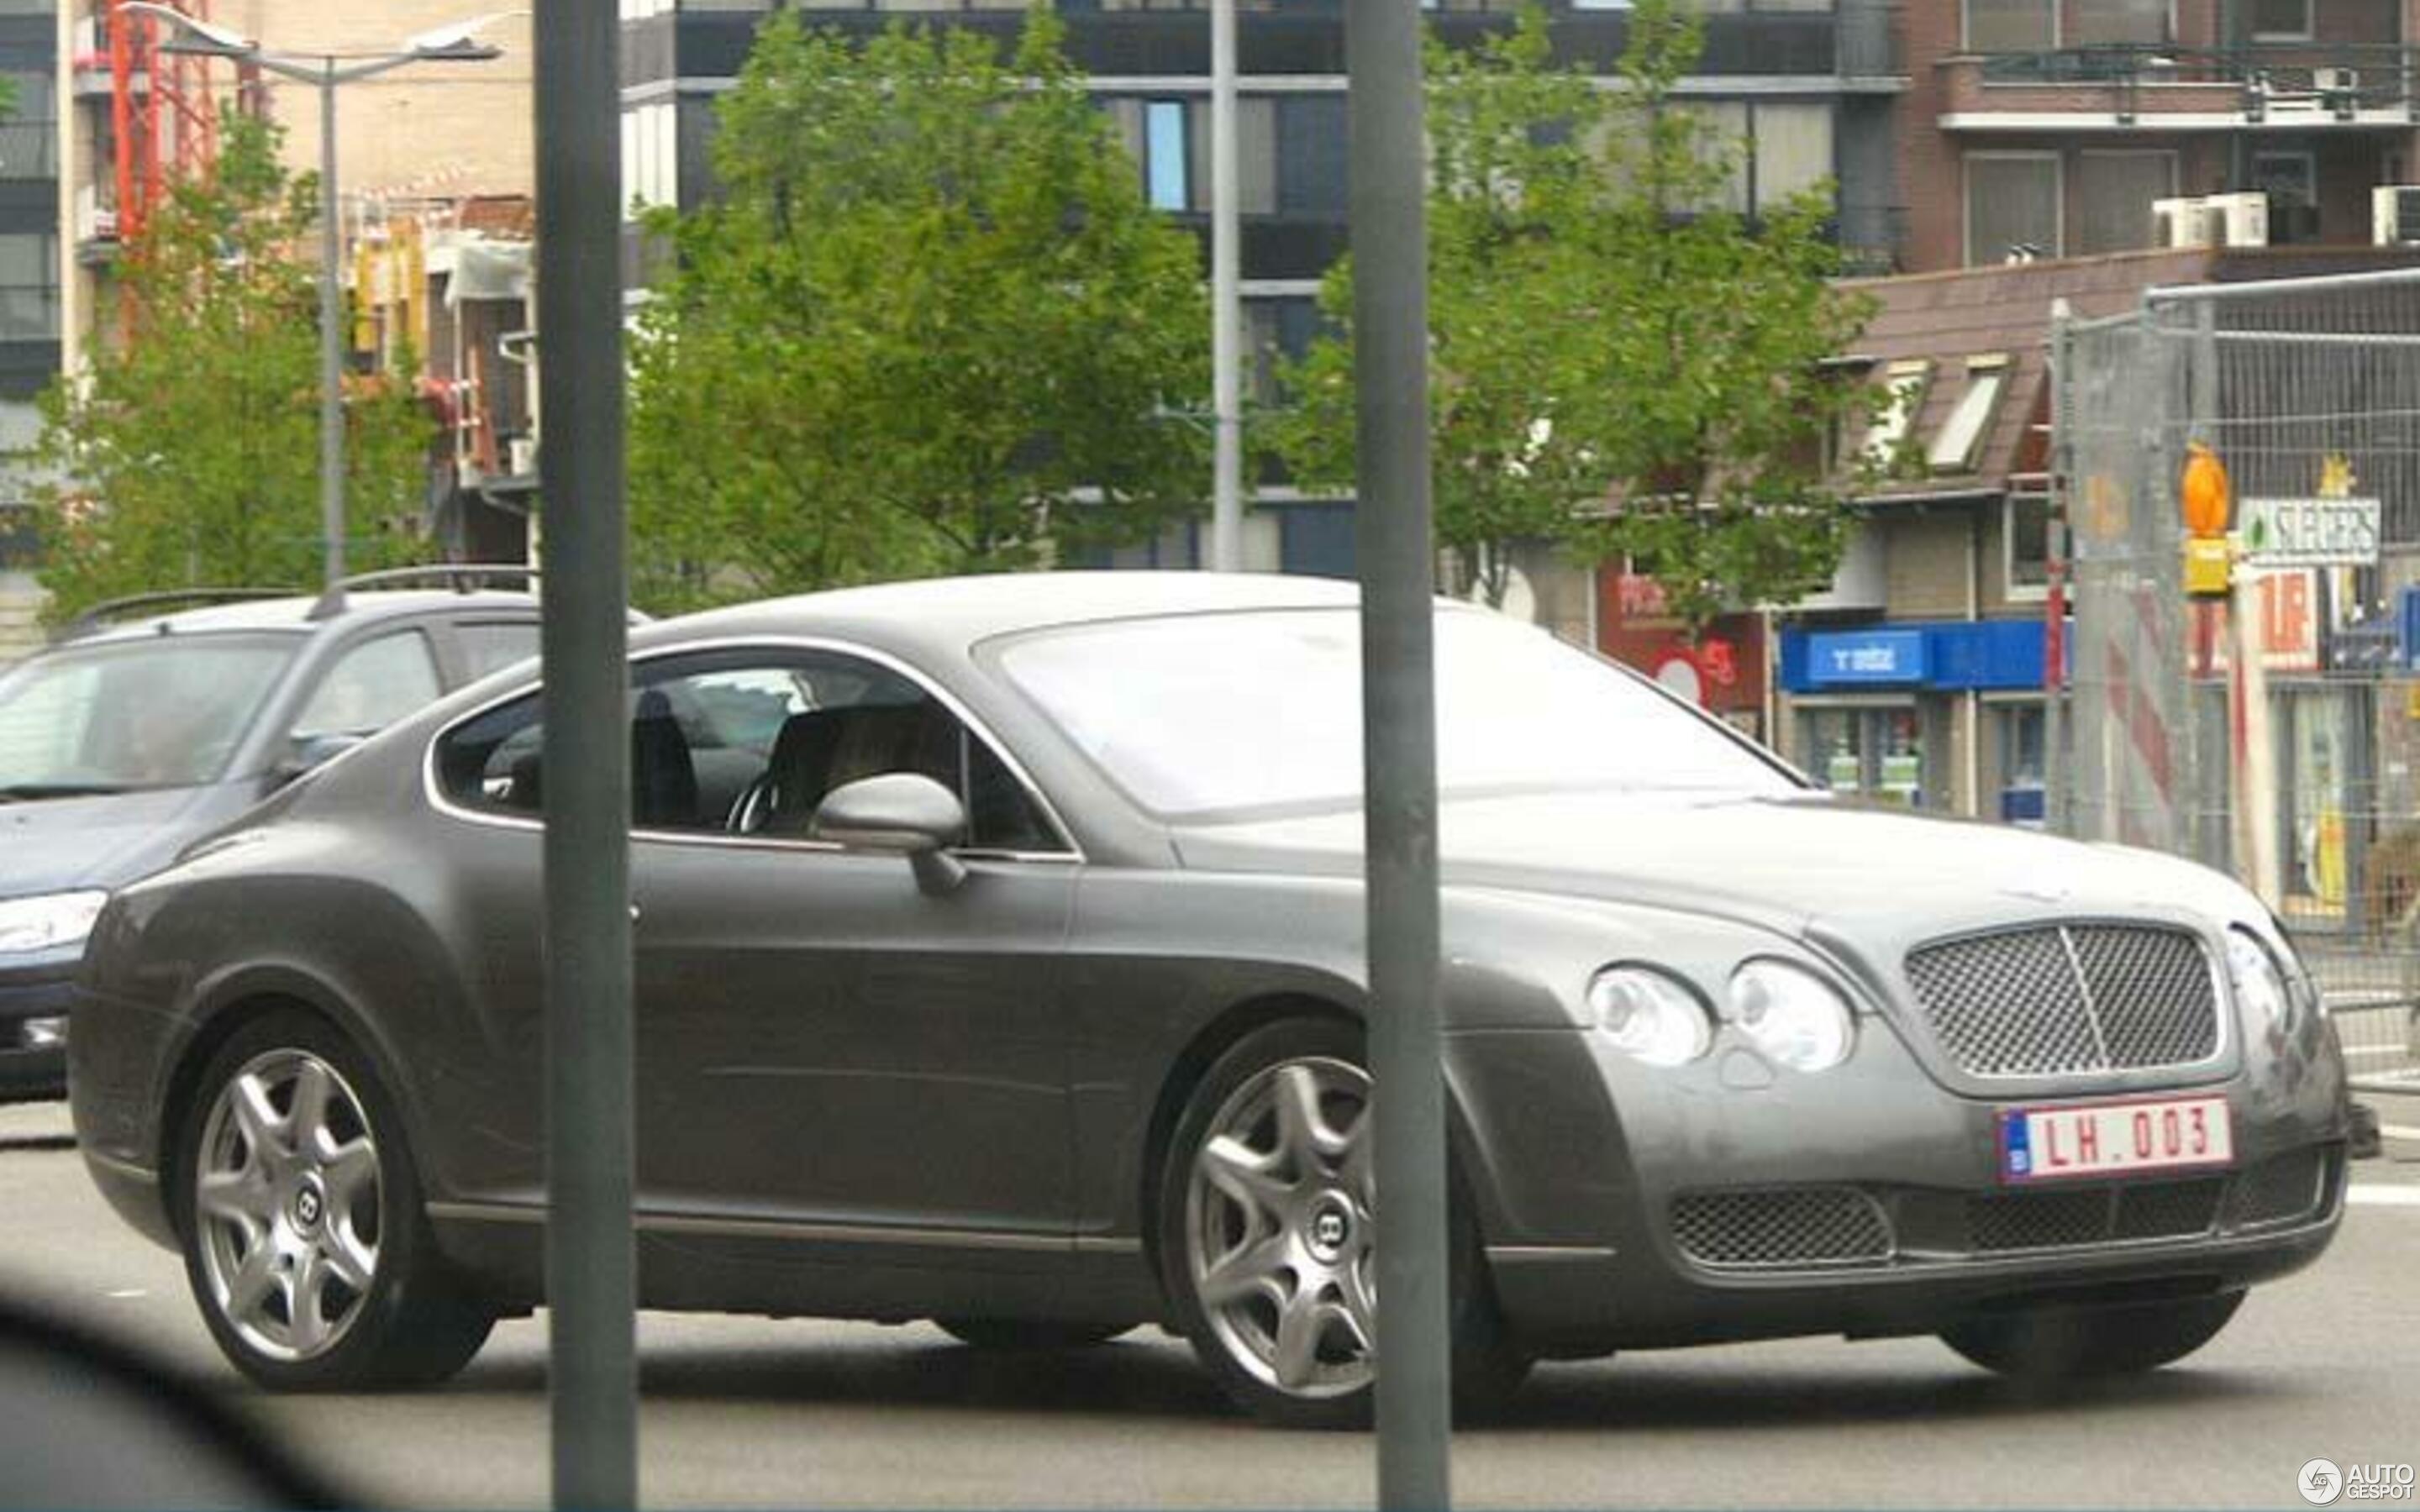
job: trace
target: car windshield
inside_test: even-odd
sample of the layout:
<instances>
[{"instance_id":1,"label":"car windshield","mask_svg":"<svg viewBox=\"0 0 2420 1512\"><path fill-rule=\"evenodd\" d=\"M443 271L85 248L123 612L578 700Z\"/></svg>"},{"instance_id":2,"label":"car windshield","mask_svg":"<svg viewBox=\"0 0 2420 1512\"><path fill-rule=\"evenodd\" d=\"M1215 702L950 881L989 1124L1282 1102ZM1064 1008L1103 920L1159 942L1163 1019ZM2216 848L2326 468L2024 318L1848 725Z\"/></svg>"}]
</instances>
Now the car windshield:
<instances>
[{"instance_id":1,"label":"car windshield","mask_svg":"<svg viewBox=\"0 0 2420 1512\"><path fill-rule=\"evenodd\" d=\"M220 777L256 711L302 643L297 636L259 634L161 637L64 649L25 661L0 677L0 800L84 795L202 784Z\"/></svg>"},{"instance_id":2,"label":"car windshield","mask_svg":"<svg viewBox=\"0 0 2420 1512\"><path fill-rule=\"evenodd\" d=\"M1357 610L1340 609L1198 615L1048 631L1012 642L1000 656L1005 673L1135 800L1163 817L1194 819L1357 804L1361 789L1361 676ZM1734 736L1634 675L1558 641L1543 630L1481 612L1447 611L1435 617L1439 787L1447 796L1584 790L1784 793L1797 790L1786 772Z\"/></svg>"}]
</instances>

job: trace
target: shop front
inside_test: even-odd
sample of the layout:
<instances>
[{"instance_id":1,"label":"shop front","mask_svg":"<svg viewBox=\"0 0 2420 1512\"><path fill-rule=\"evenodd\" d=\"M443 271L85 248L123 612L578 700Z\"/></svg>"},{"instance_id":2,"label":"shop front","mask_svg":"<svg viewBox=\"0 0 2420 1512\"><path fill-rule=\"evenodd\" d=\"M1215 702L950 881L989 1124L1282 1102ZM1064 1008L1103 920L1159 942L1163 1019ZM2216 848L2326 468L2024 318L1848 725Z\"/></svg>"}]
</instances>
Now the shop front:
<instances>
[{"instance_id":1,"label":"shop front","mask_svg":"<svg viewBox=\"0 0 2420 1512\"><path fill-rule=\"evenodd\" d=\"M1779 636L1778 686L1787 696L1786 753L1811 777L1845 795L1935 811L1976 814L2036 825L2041 820L2044 635L2040 620L1897 624L1855 628L1787 628Z\"/></svg>"},{"instance_id":2,"label":"shop front","mask_svg":"<svg viewBox=\"0 0 2420 1512\"><path fill-rule=\"evenodd\" d=\"M1653 578L1606 566L1599 577L1597 646L1601 653L1640 671L1690 702L1713 712L1752 738L1764 739L1768 649L1766 624L1761 614L1745 613L1719 616L1693 639L1683 622L1670 615L1664 589Z\"/></svg>"}]
</instances>

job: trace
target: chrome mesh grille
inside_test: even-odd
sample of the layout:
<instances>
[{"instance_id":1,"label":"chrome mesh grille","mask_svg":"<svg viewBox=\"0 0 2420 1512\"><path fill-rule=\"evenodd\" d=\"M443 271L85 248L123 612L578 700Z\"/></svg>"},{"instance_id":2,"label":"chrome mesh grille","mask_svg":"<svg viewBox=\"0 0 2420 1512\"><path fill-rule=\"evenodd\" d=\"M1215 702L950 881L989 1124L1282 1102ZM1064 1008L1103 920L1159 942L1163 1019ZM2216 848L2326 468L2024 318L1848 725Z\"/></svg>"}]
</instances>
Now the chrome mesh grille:
<instances>
[{"instance_id":1,"label":"chrome mesh grille","mask_svg":"<svg viewBox=\"0 0 2420 1512\"><path fill-rule=\"evenodd\" d=\"M1887 1258L1893 1247L1889 1224L1877 1204L1867 1194L1851 1187L1812 1186L1754 1190L1684 1193L1673 1199L1671 1213L1673 1238L1683 1254L1700 1265L1720 1268L1782 1267L1871 1262Z\"/></svg>"},{"instance_id":2,"label":"chrome mesh grille","mask_svg":"<svg viewBox=\"0 0 2420 1512\"><path fill-rule=\"evenodd\" d=\"M2236 1179L2226 1213L2230 1227L2249 1227L2303 1220L2311 1217L2320 1205L2326 1163L2321 1150L2308 1149L2265 1161L2242 1172Z\"/></svg>"},{"instance_id":3,"label":"chrome mesh grille","mask_svg":"<svg viewBox=\"0 0 2420 1512\"><path fill-rule=\"evenodd\" d=\"M1904 964L1916 1001L1942 1049L1962 1072L1980 1076L2052 1075L2161 1068L2206 1061L2218 1048L2218 1005L2206 952L2195 935L2161 927L2093 923L2021 929L1947 941L1912 950Z\"/></svg>"}]
</instances>

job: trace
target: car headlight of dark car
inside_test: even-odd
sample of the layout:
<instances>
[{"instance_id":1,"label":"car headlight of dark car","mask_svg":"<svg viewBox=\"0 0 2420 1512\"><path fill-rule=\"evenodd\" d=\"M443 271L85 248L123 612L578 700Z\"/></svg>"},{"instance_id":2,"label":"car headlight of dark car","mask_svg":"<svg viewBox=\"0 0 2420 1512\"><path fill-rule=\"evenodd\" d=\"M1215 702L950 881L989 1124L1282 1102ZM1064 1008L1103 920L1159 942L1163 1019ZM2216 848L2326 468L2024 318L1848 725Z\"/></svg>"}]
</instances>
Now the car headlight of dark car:
<instances>
[{"instance_id":1,"label":"car headlight of dark car","mask_svg":"<svg viewBox=\"0 0 2420 1512\"><path fill-rule=\"evenodd\" d=\"M0 955L37 953L81 945L88 935L110 894L101 890L78 890L0 901Z\"/></svg>"},{"instance_id":2,"label":"car headlight of dark car","mask_svg":"<svg viewBox=\"0 0 2420 1512\"><path fill-rule=\"evenodd\" d=\"M1768 1058L1790 1069L1810 1072L1829 1070L1844 1061L1855 1044L1854 1012L1841 992L1815 973L1781 959L1759 958L1746 961L1734 971L1729 986L1731 1023Z\"/></svg>"}]
</instances>

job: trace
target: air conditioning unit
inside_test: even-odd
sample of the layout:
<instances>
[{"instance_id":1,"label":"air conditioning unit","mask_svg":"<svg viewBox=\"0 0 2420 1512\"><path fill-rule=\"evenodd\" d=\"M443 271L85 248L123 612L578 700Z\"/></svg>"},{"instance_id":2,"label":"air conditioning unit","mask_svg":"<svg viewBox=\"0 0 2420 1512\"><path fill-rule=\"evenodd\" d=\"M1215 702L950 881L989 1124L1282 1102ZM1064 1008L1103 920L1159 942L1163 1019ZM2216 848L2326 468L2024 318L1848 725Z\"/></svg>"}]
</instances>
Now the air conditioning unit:
<instances>
[{"instance_id":1,"label":"air conditioning unit","mask_svg":"<svg viewBox=\"0 0 2420 1512\"><path fill-rule=\"evenodd\" d=\"M2319 67L2312 69L2313 87L2322 94L2357 92L2360 86L2358 69L2341 67Z\"/></svg>"},{"instance_id":2,"label":"air conditioning unit","mask_svg":"<svg viewBox=\"0 0 2420 1512\"><path fill-rule=\"evenodd\" d=\"M2209 196L2204 202L2212 243L2228 247L2263 247L2269 245L2269 213L2268 195L2257 192Z\"/></svg>"},{"instance_id":3,"label":"air conditioning unit","mask_svg":"<svg viewBox=\"0 0 2420 1512\"><path fill-rule=\"evenodd\" d=\"M2380 245L2420 245L2420 186L2384 185L2373 189L2373 221L2374 243Z\"/></svg>"},{"instance_id":4,"label":"air conditioning unit","mask_svg":"<svg viewBox=\"0 0 2420 1512\"><path fill-rule=\"evenodd\" d=\"M2210 217L2206 200L2196 197L2155 199L2152 203L2152 241L2155 246L2170 248L2189 248L2210 245Z\"/></svg>"},{"instance_id":5,"label":"air conditioning unit","mask_svg":"<svg viewBox=\"0 0 2420 1512\"><path fill-rule=\"evenodd\" d=\"M520 436L511 438L507 443L508 471L515 476L525 476L537 471L538 443L535 437Z\"/></svg>"}]
</instances>

